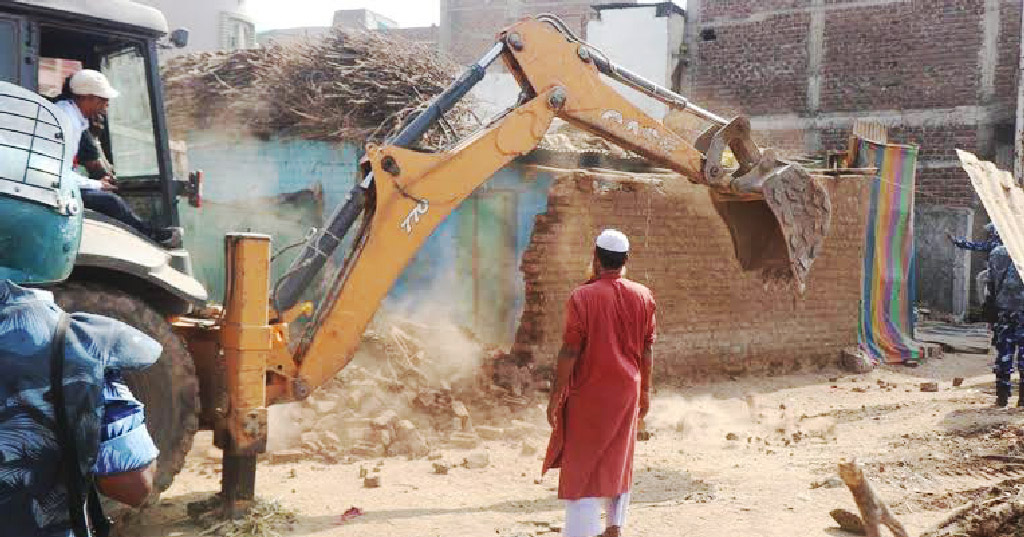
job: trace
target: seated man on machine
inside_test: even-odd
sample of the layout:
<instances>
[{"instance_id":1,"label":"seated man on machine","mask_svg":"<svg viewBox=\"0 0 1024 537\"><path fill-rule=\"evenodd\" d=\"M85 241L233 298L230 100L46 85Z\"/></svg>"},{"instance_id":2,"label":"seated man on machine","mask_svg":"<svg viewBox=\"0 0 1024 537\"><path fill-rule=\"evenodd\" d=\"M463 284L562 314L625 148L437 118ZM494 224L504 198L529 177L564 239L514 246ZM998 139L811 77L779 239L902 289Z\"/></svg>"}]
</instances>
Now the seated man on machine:
<instances>
[{"instance_id":1,"label":"seated man on machine","mask_svg":"<svg viewBox=\"0 0 1024 537\"><path fill-rule=\"evenodd\" d=\"M89 177L79 177L79 183L84 207L108 216L126 224L165 247L176 248L181 246L181 233L177 228L155 228L140 218L120 196L116 194L117 182L112 167L105 157L99 139L92 131L95 121L102 127L102 120L108 106L109 100L120 95L101 72L84 69L77 72L68 79L63 92L55 105L67 114L71 121L72 128L67 141L72 147L78 147L77 162L87 170Z\"/></svg>"}]
</instances>

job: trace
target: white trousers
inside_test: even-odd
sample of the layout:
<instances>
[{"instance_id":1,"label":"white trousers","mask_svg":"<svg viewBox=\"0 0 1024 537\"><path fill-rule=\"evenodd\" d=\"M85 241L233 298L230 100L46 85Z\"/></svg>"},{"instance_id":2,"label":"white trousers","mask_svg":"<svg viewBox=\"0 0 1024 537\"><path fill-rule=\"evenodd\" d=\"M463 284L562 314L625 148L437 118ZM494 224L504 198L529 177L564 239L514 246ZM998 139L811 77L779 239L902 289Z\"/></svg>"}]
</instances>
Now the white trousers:
<instances>
[{"instance_id":1,"label":"white trousers","mask_svg":"<svg viewBox=\"0 0 1024 537\"><path fill-rule=\"evenodd\" d=\"M564 537L599 537L604 531L601 522L601 511L603 507L606 516L605 527L618 526L624 526L626 521L627 509L630 498L630 493L626 492L613 497L594 497L566 501L566 519Z\"/></svg>"}]
</instances>

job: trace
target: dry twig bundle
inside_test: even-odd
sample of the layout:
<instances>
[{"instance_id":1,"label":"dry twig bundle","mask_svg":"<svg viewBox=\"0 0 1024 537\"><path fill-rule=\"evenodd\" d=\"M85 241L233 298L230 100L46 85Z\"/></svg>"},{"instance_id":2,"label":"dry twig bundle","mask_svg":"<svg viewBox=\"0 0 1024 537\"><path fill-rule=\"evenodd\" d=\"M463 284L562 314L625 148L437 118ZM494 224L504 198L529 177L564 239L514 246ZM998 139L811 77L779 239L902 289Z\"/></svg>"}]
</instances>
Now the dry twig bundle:
<instances>
[{"instance_id":1,"label":"dry twig bundle","mask_svg":"<svg viewBox=\"0 0 1024 537\"><path fill-rule=\"evenodd\" d=\"M397 129L401 122L447 87L460 71L459 67L425 46L379 32L337 31L325 39L271 46L261 49L187 55L171 60L164 69L167 108L172 130L177 133L219 125L236 126L258 136L276 136L335 141L379 141ZM480 125L468 101L446 114L447 123L435 127L422 142L423 147L442 147Z\"/></svg>"}]
</instances>

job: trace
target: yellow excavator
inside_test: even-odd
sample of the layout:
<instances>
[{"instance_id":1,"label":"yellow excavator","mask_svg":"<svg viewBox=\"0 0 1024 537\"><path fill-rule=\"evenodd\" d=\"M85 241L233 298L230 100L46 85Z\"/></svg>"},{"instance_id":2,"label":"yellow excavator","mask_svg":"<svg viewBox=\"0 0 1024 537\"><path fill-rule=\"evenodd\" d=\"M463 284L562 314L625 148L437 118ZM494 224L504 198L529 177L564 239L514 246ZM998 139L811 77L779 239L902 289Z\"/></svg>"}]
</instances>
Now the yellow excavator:
<instances>
[{"instance_id":1,"label":"yellow excavator","mask_svg":"<svg viewBox=\"0 0 1024 537\"><path fill-rule=\"evenodd\" d=\"M801 290L830 226L830 202L826 189L797 164L785 162L753 143L747 118L725 119L617 65L598 50L579 39L555 16L541 16L522 20L500 32L494 45L448 88L383 144L367 146L360 180L318 233L310 237L282 279L270 282L271 236L241 233L224 238L227 258L224 308L201 307L205 293L172 291L175 282L192 285L186 263L174 263L170 252L166 264L143 275L125 276L129 261L104 262L98 253L71 276L78 293L100 292L138 303L146 315L124 319L133 324L158 314L179 339L161 341L174 352L175 368L133 381L149 412L177 412L149 420L151 431L163 450L160 486L165 489L179 468L197 425L214 431L215 444L224 450L222 500L228 513L245 509L254 498L257 455L265 450L268 430L268 406L303 399L349 364L366 328L390 288L433 230L482 183L515 159L534 150L556 117L610 141L711 190L717 211L731 230L735 253L742 267L788 276L796 293ZM0 26L8 19L35 48L24 48L25 40L5 46L0 31L0 58L17 57L8 73L0 60L0 78L38 90L22 56L48 54L67 59L78 50L66 48L70 31L98 45L76 59L86 68L140 69L140 99L148 99L150 116L146 123L156 148L153 175L119 176L127 195L151 196L162 215L153 219L166 225L175 225L175 197L195 195L195 184L177 184L170 176L166 129L156 65L157 44L167 31L158 12L126 0L107 0L103 13L88 14L89 28L100 28L88 35L80 12L90 3L44 0L14 0L0 7ZM522 89L517 104L448 151L428 152L416 149L417 141L482 79L487 68L500 59ZM607 82L617 81L711 125L692 143L639 109ZM350 251L315 309L299 299L342 244ZM101 236L104 243L117 240L113 229L89 227L88 218L82 245ZM288 326L301 317L308 319L294 336ZM101 310L110 300L83 301ZM112 139L114 164L118 165L118 139Z\"/></svg>"}]
</instances>

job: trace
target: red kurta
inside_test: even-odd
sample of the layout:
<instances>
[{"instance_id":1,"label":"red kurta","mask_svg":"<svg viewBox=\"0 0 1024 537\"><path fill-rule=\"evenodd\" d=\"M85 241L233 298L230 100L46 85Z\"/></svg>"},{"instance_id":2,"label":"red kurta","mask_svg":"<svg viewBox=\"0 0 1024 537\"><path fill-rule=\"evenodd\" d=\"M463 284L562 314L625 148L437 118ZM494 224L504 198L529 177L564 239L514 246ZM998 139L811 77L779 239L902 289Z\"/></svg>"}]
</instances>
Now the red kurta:
<instances>
[{"instance_id":1,"label":"red kurta","mask_svg":"<svg viewBox=\"0 0 1024 537\"><path fill-rule=\"evenodd\" d=\"M645 286L621 277L614 271L576 288L568 300L564 344L581 351L559 410L542 471L561 467L558 498L572 500L588 497L611 497L631 490L632 465L637 427L641 356L646 344L653 344L655 336L655 305L652 294Z\"/></svg>"}]
</instances>

